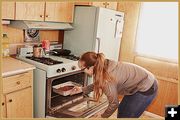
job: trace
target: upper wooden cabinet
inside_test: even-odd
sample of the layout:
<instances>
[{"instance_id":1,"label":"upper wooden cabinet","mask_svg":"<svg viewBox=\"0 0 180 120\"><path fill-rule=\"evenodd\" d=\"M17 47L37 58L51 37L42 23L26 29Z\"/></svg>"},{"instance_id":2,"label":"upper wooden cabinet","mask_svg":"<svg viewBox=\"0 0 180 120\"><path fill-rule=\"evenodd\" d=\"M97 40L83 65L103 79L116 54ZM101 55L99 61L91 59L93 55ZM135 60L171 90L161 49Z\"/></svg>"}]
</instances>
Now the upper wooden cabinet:
<instances>
[{"instance_id":1,"label":"upper wooden cabinet","mask_svg":"<svg viewBox=\"0 0 180 120\"><path fill-rule=\"evenodd\" d=\"M40 21L44 21L44 12L45 2L16 2L16 20L31 20Z\"/></svg>"},{"instance_id":2,"label":"upper wooden cabinet","mask_svg":"<svg viewBox=\"0 0 180 120\"><path fill-rule=\"evenodd\" d=\"M49 21L62 22L73 22L74 7L74 3L70 2L46 2L45 19L45 21Z\"/></svg>"},{"instance_id":3,"label":"upper wooden cabinet","mask_svg":"<svg viewBox=\"0 0 180 120\"><path fill-rule=\"evenodd\" d=\"M16 2L16 20L28 20L41 21L45 21L62 22L73 22L74 7L74 3L72 2L38 2Z\"/></svg>"},{"instance_id":4,"label":"upper wooden cabinet","mask_svg":"<svg viewBox=\"0 0 180 120\"><path fill-rule=\"evenodd\" d=\"M81 5L86 6L92 5L92 2L76 2L73 4L77 5Z\"/></svg>"},{"instance_id":5,"label":"upper wooden cabinet","mask_svg":"<svg viewBox=\"0 0 180 120\"><path fill-rule=\"evenodd\" d=\"M117 2L93 2L92 5L94 6L108 8L113 10L117 10Z\"/></svg>"},{"instance_id":6,"label":"upper wooden cabinet","mask_svg":"<svg viewBox=\"0 0 180 120\"><path fill-rule=\"evenodd\" d=\"M14 19L15 17L15 2L7 2L3 1L2 4L2 19Z\"/></svg>"}]
</instances>

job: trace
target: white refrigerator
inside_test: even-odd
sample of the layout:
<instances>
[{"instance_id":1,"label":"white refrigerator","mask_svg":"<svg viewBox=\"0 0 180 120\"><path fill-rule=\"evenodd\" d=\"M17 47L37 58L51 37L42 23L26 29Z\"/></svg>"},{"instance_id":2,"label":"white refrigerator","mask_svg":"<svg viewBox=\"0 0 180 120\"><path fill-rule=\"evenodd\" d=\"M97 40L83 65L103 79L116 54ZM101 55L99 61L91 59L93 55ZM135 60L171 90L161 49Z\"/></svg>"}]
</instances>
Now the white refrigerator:
<instances>
[{"instance_id":1,"label":"white refrigerator","mask_svg":"<svg viewBox=\"0 0 180 120\"><path fill-rule=\"evenodd\" d=\"M97 52L104 53L105 57L113 60L118 61L120 49L120 45L122 36L124 20L124 13L122 12L112 10L104 8L88 6L77 6L75 7L74 20L72 25L74 30L66 31L65 30L64 37L63 49L68 49L72 51L72 53L79 56L88 51L92 51Z\"/></svg>"}]
</instances>

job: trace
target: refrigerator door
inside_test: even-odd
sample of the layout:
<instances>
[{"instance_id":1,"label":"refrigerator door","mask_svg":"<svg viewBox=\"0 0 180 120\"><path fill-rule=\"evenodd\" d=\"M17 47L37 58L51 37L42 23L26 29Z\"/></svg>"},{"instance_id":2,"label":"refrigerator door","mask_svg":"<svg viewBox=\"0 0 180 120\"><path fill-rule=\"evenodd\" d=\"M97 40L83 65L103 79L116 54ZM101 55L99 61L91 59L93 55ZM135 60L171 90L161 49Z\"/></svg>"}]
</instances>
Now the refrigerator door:
<instances>
[{"instance_id":1,"label":"refrigerator door","mask_svg":"<svg viewBox=\"0 0 180 120\"><path fill-rule=\"evenodd\" d=\"M118 61L119 55L120 45L122 33L123 26L124 20L123 21L124 15L124 13L108 9L104 8L99 8L99 13L97 25L97 33L96 38L97 36L95 47L95 51L98 52L98 48L100 53L104 53L106 58L111 59L117 61Z\"/></svg>"}]
</instances>

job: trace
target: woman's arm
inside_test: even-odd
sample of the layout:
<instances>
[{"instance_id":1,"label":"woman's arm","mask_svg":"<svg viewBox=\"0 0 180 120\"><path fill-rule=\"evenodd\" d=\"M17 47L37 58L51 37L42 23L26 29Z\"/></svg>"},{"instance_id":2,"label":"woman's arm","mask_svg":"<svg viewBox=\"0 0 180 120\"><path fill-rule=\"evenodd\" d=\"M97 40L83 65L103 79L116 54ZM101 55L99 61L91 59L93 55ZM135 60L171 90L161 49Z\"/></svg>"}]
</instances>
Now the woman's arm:
<instances>
[{"instance_id":1,"label":"woman's arm","mask_svg":"<svg viewBox=\"0 0 180 120\"><path fill-rule=\"evenodd\" d=\"M91 84L82 88L83 93L88 94L94 90L94 84Z\"/></svg>"},{"instance_id":2,"label":"woman's arm","mask_svg":"<svg viewBox=\"0 0 180 120\"><path fill-rule=\"evenodd\" d=\"M101 117L106 118L110 117L116 110L118 108L119 104L118 95L117 88L114 83L107 82L103 90L104 93L107 97L109 104L107 108L103 114L102 113Z\"/></svg>"},{"instance_id":3,"label":"woman's arm","mask_svg":"<svg viewBox=\"0 0 180 120\"><path fill-rule=\"evenodd\" d=\"M94 87L94 84L91 84L85 87L83 87L75 86L71 92L70 96L71 95L73 95L83 92L84 94L88 94L93 91Z\"/></svg>"}]
</instances>

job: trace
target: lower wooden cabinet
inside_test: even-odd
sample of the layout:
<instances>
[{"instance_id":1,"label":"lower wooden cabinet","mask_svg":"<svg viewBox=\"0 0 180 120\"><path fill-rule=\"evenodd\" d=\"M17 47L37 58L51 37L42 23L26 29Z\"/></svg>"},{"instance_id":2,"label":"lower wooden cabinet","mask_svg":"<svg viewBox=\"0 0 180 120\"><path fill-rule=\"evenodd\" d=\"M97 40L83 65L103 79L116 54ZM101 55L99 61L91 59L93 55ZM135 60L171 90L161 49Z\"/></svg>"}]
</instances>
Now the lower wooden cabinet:
<instances>
[{"instance_id":1,"label":"lower wooden cabinet","mask_svg":"<svg viewBox=\"0 0 180 120\"><path fill-rule=\"evenodd\" d=\"M32 118L33 116L33 100L32 85L33 75L33 71L27 71L29 72L21 73L21 74L8 77L3 78L3 94L1 94L2 101L1 105L2 109L1 114L3 118Z\"/></svg>"},{"instance_id":2,"label":"lower wooden cabinet","mask_svg":"<svg viewBox=\"0 0 180 120\"><path fill-rule=\"evenodd\" d=\"M13 117L17 118L21 118L26 117L26 118L30 118L34 117L32 115L32 88L30 87L16 92L11 93L6 95L6 99L7 113L7 118L13 118Z\"/></svg>"},{"instance_id":3,"label":"lower wooden cabinet","mask_svg":"<svg viewBox=\"0 0 180 120\"><path fill-rule=\"evenodd\" d=\"M2 101L1 106L2 109L1 110L1 115L4 119L6 116L6 107L5 100L5 96L1 95L1 103Z\"/></svg>"}]
</instances>

